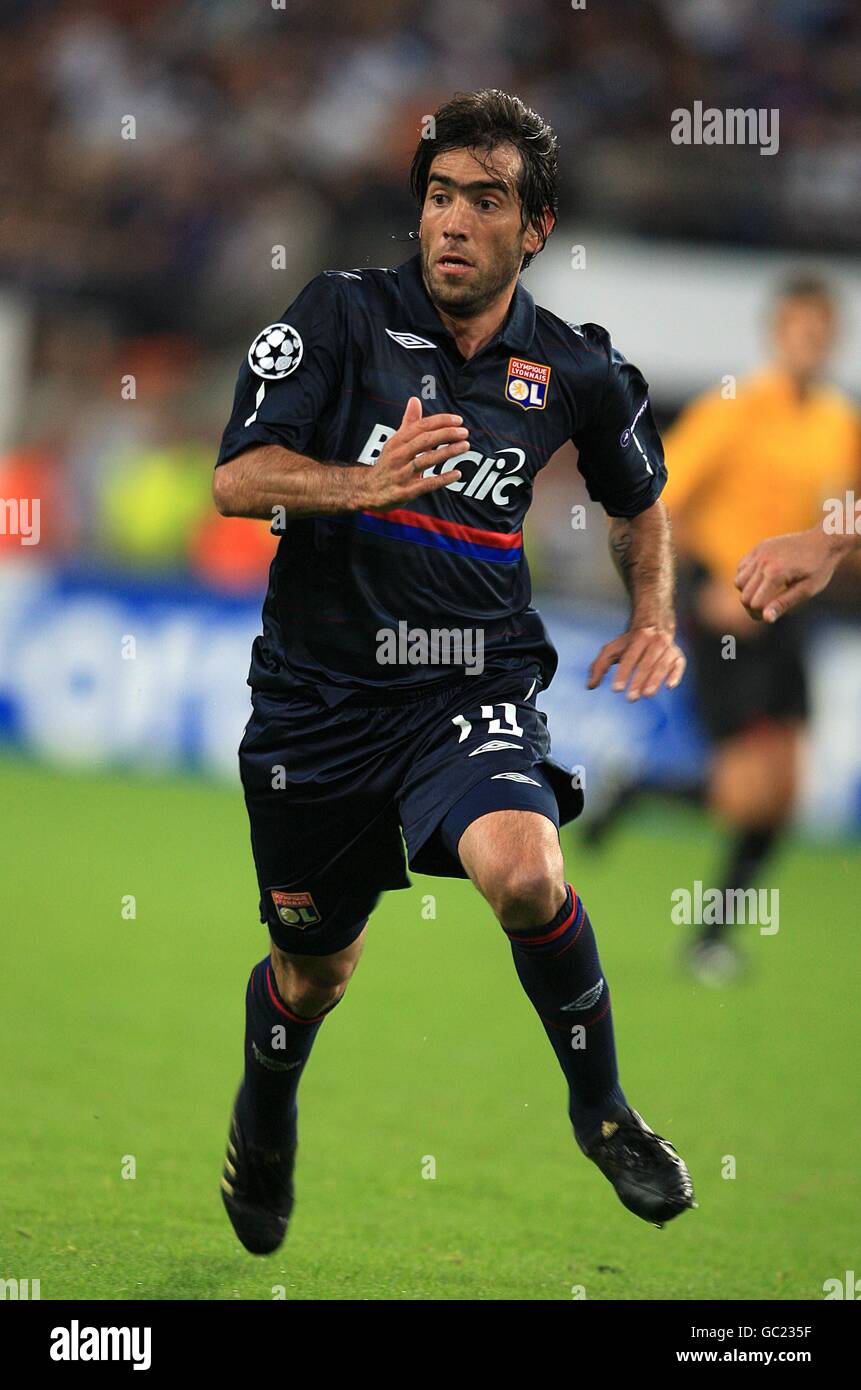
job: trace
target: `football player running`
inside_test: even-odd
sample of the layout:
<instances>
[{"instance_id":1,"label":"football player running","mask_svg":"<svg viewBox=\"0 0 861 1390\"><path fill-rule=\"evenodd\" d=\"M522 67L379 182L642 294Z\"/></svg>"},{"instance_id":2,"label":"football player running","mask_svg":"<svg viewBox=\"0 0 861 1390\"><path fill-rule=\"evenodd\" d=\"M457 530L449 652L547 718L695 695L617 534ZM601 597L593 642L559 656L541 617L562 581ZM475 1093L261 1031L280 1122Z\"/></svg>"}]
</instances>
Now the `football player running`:
<instances>
[{"instance_id":1,"label":"football player running","mask_svg":"<svg viewBox=\"0 0 861 1390\"><path fill-rule=\"evenodd\" d=\"M535 697L552 679L558 658L531 599L522 528L536 474L567 439L574 439L590 495L608 512L612 551L631 598L629 627L599 652L589 674L592 689L613 669L613 688L633 700L679 684L685 661L674 640L673 569L667 516L659 498L667 475L644 380L596 324L572 325L536 304L518 278L554 229L558 153L553 131L515 96L487 91L456 96L436 112L434 137L419 140L410 178L420 211L420 252L396 270L325 271L254 341L242 369L215 471L214 495L221 514L266 519L282 530L250 671L253 710L239 752L269 954L252 971L246 994L245 1074L234 1105L222 1190L227 1213L245 1249L262 1255L279 1247L292 1210L299 1080L322 1022L341 1000L360 957L371 913L382 891L409 887L403 851L415 871L470 879L506 933L520 983L540 1018L566 1079L574 1137L632 1212L658 1226L694 1205L691 1179L679 1155L632 1109L619 1081L608 987L586 908L565 874L558 831L583 803L567 772L549 757L549 734Z\"/></svg>"}]
</instances>

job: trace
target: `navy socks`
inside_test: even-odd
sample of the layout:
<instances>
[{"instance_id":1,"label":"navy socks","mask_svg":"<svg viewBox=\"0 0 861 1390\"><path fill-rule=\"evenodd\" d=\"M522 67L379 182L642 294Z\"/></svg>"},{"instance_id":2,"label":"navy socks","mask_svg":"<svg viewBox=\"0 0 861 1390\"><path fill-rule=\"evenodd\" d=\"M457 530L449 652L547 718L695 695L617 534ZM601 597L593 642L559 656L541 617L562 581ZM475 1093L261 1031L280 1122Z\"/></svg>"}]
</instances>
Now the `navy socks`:
<instances>
[{"instance_id":1,"label":"navy socks","mask_svg":"<svg viewBox=\"0 0 861 1390\"><path fill-rule=\"evenodd\" d=\"M269 957L252 969L246 994L245 1071L236 1106L237 1116L248 1143L268 1149L287 1149L296 1143L297 1123L296 1094L300 1078L323 1019L334 1005L314 1018L303 1018L293 1013L280 997Z\"/></svg>"},{"instance_id":2,"label":"navy socks","mask_svg":"<svg viewBox=\"0 0 861 1390\"><path fill-rule=\"evenodd\" d=\"M550 923L527 932L507 932L520 982L540 1017L569 1086L569 1114L577 1138L587 1143L599 1129L602 1121L627 1102L619 1085L608 987L603 976L592 927L581 901L568 885L564 904ZM248 1142L266 1149L288 1149L296 1143L297 1127L296 1095L300 1078L323 1020L335 1005L310 1019L293 1014L280 997L268 956L252 969L246 995L245 1074L236 1104L237 1116Z\"/></svg>"},{"instance_id":3,"label":"navy socks","mask_svg":"<svg viewBox=\"0 0 861 1390\"><path fill-rule=\"evenodd\" d=\"M527 932L507 932L520 982L540 1017L569 1086L569 1114L577 1139L587 1142L599 1130L602 1120L627 1102L619 1084L608 986L603 976L592 926L581 901L568 884L566 899L558 914L546 925Z\"/></svg>"}]
</instances>

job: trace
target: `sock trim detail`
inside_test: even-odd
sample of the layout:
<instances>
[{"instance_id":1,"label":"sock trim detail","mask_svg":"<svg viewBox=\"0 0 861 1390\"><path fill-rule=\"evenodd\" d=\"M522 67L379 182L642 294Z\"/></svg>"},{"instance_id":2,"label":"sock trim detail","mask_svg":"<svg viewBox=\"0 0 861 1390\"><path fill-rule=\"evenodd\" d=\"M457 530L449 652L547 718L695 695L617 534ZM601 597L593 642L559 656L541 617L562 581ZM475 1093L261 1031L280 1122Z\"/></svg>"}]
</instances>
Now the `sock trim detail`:
<instances>
[{"instance_id":1,"label":"sock trim detail","mask_svg":"<svg viewBox=\"0 0 861 1390\"><path fill-rule=\"evenodd\" d=\"M582 903L570 884L566 884L567 889L572 895L572 906L570 912L562 923L552 930L541 935L530 933L508 931L503 925L503 929L513 944L529 947L543 945L551 942L561 936L568 931L582 909Z\"/></svg>"},{"instance_id":2,"label":"sock trim detail","mask_svg":"<svg viewBox=\"0 0 861 1390\"><path fill-rule=\"evenodd\" d=\"M266 982L269 995L274 1006L291 1021L301 1025L313 1025L321 1022L329 1010L323 1011L320 1015L313 1017L305 1017L295 1014L283 1003L272 976L271 963L267 962L266 969Z\"/></svg>"}]
</instances>

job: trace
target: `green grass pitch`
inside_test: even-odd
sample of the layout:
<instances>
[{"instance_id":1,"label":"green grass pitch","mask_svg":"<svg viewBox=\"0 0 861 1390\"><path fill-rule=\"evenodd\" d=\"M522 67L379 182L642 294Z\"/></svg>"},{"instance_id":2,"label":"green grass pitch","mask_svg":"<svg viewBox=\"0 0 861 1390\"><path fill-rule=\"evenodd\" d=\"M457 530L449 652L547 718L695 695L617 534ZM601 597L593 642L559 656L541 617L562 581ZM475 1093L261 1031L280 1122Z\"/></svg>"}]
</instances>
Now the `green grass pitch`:
<instances>
[{"instance_id":1,"label":"green grass pitch","mask_svg":"<svg viewBox=\"0 0 861 1390\"><path fill-rule=\"evenodd\" d=\"M772 937L741 929L752 970L744 983L722 993L696 986L677 969L682 929L670 922L670 891L711 876L721 841L709 823L688 813L634 821L598 856L566 835L566 865L592 916L613 995L623 1085L651 1126L672 1139L689 1163L701 1207L659 1232L630 1215L571 1139L558 1063L516 979L507 946L488 909L467 884L418 879L410 892L387 894L372 921L365 954L345 1000L324 1026L301 1086L297 1207L287 1243L275 1256L256 1260L239 1248L220 1205L219 1179L229 1108L240 1071L244 987L249 969L264 953L241 792L203 782L51 772L11 758L0 764L2 917L2 1174L0 1180L0 1278L41 1279L41 1298L222 1299L288 1299L569 1299L578 1285L589 1299L821 1299L823 1281L857 1267L858 1166L854 1127L859 1042L857 909L861 888L858 847L787 845L767 879L780 889L780 931ZM427 893L436 894L436 919L421 915ZM134 920L121 914L126 894L137 901ZM728 1154L735 1158L736 1178L721 1176ZM135 1179L122 1178L127 1155L136 1163ZM421 1176L431 1155L437 1177Z\"/></svg>"}]
</instances>

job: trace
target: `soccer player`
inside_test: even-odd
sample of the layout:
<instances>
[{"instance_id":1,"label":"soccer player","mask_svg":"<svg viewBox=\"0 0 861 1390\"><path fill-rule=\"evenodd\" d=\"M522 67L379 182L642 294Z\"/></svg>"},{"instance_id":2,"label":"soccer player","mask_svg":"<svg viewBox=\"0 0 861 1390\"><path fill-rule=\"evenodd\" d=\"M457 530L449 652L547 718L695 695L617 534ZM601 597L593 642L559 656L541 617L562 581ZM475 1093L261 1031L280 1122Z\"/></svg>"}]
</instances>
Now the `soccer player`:
<instances>
[{"instance_id":1,"label":"soccer player","mask_svg":"<svg viewBox=\"0 0 861 1390\"><path fill-rule=\"evenodd\" d=\"M760 542L740 560L735 579L743 603L753 617L771 623L821 592L828 586L837 567L851 552L861 549L861 534L851 530L826 533L823 522L802 532L770 538Z\"/></svg>"},{"instance_id":2,"label":"soccer player","mask_svg":"<svg viewBox=\"0 0 861 1390\"><path fill-rule=\"evenodd\" d=\"M720 886L725 892L748 889L760 874L794 807L801 739L809 710L803 656L803 619L793 613L777 628L756 622L740 605L735 585L740 557L770 531L796 532L812 525L829 498L842 496L858 479L858 412L849 400L821 379L835 338L836 310L828 285L816 278L795 275L778 290L771 319L772 363L738 384L735 399L714 391L692 403L667 433L665 443L671 478L666 494L679 550L689 563L685 618L697 704L713 744L706 799L732 830L732 839ZM705 926L690 950L690 965L701 980L719 985L737 974L742 962L723 922Z\"/></svg>"},{"instance_id":3,"label":"soccer player","mask_svg":"<svg viewBox=\"0 0 861 1390\"><path fill-rule=\"evenodd\" d=\"M324 1019L340 1001L360 957L369 917L382 891L407 887L401 830L415 871L470 879L501 922L524 991L539 1015L567 1081L573 1134L631 1211L658 1226L694 1204L690 1178L679 1156L629 1105L618 1078L609 995L586 907L565 877L557 828L579 811L582 797L549 754L549 732L535 699L554 674L558 658L531 600L522 529L536 475L565 440L574 438L589 490L610 515L611 544L632 600L630 627L601 650L590 671L593 688L615 665L614 687L634 700L680 681L685 661L674 641L671 551L661 493L666 474L643 378L596 325L572 326L536 304L518 279L553 229L557 204L557 142L551 129L516 97L487 91L457 96L436 112L434 138L419 140L410 175L420 211L420 252L398 268L323 272L251 343L217 461L213 494L223 515L266 518L283 528L249 672L253 709L239 752L269 954L252 971L246 997L245 1073L234 1107L221 1192L240 1242L252 1253L272 1252L284 1237L292 1207L299 1078Z\"/></svg>"}]
</instances>

